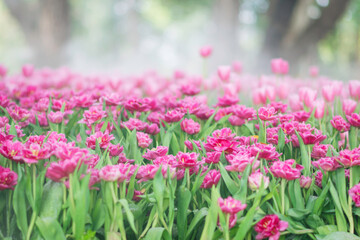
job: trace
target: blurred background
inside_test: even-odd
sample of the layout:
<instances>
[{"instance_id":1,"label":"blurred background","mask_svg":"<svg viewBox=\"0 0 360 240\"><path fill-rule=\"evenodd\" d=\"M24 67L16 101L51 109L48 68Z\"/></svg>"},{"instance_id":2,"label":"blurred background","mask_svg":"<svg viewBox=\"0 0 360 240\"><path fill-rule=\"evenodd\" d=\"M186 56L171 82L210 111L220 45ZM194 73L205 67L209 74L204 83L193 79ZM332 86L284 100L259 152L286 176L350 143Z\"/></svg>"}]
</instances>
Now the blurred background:
<instances>
[{"instance_id":1,"label":"blurred background","mask_svg":"<svg viewBox=\"0 0 360 240\"><path fill-rule=\"evenodd\" d=\"M165 74L170 74L175 68L201 74L202 60L199 55L199 49L204 45L212 45L214 50L209 63L214 68L218 65L229 65L235 60L241 61L245 72L257 74L270 72L270 58L282 57L290 62L290 73L299 76L307 75L309 65L318 65L321 73L341 80L356 79L360 72L360 0L100 0L0 0L0 63L8 66L11 72L18 71L23 63L32 63L38 67L54 67L67 66L73 69L90 73L101 72L138 73L146 70L153 69Z\"/></svg>"}]
</instances>

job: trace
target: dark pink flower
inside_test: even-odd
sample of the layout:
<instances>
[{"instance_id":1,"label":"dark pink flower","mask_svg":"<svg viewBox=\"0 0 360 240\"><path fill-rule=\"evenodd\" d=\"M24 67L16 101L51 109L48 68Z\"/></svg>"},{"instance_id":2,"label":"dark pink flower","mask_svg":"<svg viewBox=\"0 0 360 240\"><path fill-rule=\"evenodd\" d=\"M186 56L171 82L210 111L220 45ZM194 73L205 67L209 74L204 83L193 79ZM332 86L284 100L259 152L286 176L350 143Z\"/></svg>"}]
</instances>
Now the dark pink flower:
<instances>
[{"instance_id":1,"label":"dark pink flower","mask_svg":"<svg viewBox=\"0 0 360 240\"><path fill-rule=\"evenodd\" d=\"M40 160L46 159L50 157L51 154L51 150L50 145L46 144L39 145L38 143L31 143L30 145L26 144L22 151L23 159L25 162L26 163L31 164L36 163Z\"/></svg>"},{"instance_id":2,"label":"dark pink flower","mask_svg":"<svg viewBox=\"0 0 360 240\"><path fill-rule=\"evenodd\" d=\"M300 187L303 188L307 189L311 186L312 180L312 178L308 176L303 176L303 174L300 178Z\"/></svg>"},{"instance_id":3,"label":"dark pink flower","mask_svg":"<svg viewBox=\"0 0 360 240\"><path fill-rule=\"evenodd\" d=\"M354 202L356 207L360 207L360 184L358 184L354 186L349 190L349 194L352 199Z\"/></svg>"},{"instance_id":4,"label":"dark pink flower","mask_svg":"<svg viewBox=\"0 0 360 240\"><path fill-rule=\"evenodd\" d=\"M183 94L189 96L193 96L199 93L200 92L200 88L199 88L194 84L183 84L182 86L181 84L180 90Z\"/></svg>"},{"instance_id":5,"label":"dark pink flower","mask_svg":"<svg viewBox=\"0 0 360 240\"><path fill-rule=\"evenodd\" d=\"M65 115L66 114L60 111L56 112L50 112L48 115L49 121L53 123L58 124L62 122L64 118Z\"/></svg>"},{"instance_id":6,"label":"dark pink flower","mask_svg":"<svg viewBox=\"0 0 360 240\"><path fill-rule=\"evenodd\" d=\"M123 151L123 146L122 146L119 144L113 145L115 144L110 143L108 146L109 155L113 157L115 156L119 156L121 152L122 153Z\"/></svg>"},{"instance_id":7,"label":"dark pink flower","mask_svg":"<svg viewBox=\"0 0 360 240\"><path fill-rule=\"evenodd\" d=\"M86 144L88 148L95 149L96 147L96 140L99 144L100 148L105 149L109 146L111 140L115 139L114 136L107 133L106 132L104 133L100 131L98 132L97 132L86 139Z\"/></svg>"},{"instance_id":8,"label":"dark pink flower","mask_svg":"<svg viewBox=\"0 0 360 240\"><path fill-rule=\"evenodd\" d=\"M95 124L100 122L101 120L107 116L107 115L106 111L103 111L98 108L98 107L92 106L94 107L90 107L90 109L85 111L84 112L82 121L79 121L85 123L89 125Z\"/></svg>"},{"instance_id":9,"label":"dark pink flower","mask_svg":"<svg viewBox=\"0 0 360 240\"><path fill-rule=\"evenodd\" d=\"M0 147L0 153L6 158L12 160L16 162L24 162L22 158L22 155L23 145L21 142L17 141L14 142L10 140L5 140Z\"/></svg>"},{"instance_id":10,"label":"dark pink flower","mask_svg":"<svg viewBox=\"0 0 360 240\"><path fill-rule=\"evenodd\" d=\"M152 150L147 149L145 154L142 157L148 160L153 160L157 158L158 157L164 156L166 155L168 151L168 147L164 146L158 146L157 148L151 149Z\"/></svg>"},{"instance_id":11,"label":"dark pink flower","mask_svg":"<svg viewBox=\"0 0 360 240\"><path fill-rule=\"evenodd\" d=\"M147 148L152 143L152 139L150 138L148 134L140 132L137 132L136 135L138 143L138 146L142 148Z\"/></svg>"},{"instance_id":12,"label":"dark pink flower","mask_svg":"<svg viewBox=\"0 0 360 240\"><path fill-rule=\"evenodd\" d=\"M212 170L210 170L206 175L203 181L203 182L200 187L203 188L210 188L214 185L216 186L218 183L221 177L221 176L220 172L214 169Z\"/></svg>"},{"instance_id":13,"label":"dark pink flower","mask_svg":"<svg viewBox=\"0 0 360 240\"><path fill-rule=\"evenodd\" d=\"M50 165L47 169L46 174L45 176L50 179L56 182L59 182L68 178L68 176L74 172L78 164L78 162L76 158L70 158L72 159L67 159L62 161L49 163L51 164Z\"/></svg>"},{"instance_id":14,"label":"dark pink flower","mask_svg":"<svg viewBox=\"0 0 360 240\"><path fill-rule=\"evenodd\" d=\"M132 130L136 129L136 131L147 131L145 130L149 127L148 123L147 123L135 118L131 118L128 121L124 122L123 122L119 125L123 128L125 128L125 127L132 131Z\"/></svg>"},{"instance_id":15,"label":"dark pink flower","mask_svg":"<svg viewBox=\"0 0 360 240\"><path fill-rule=\"evenodd\" d=\"M15 185L17 184L18 175L14 172L9 169L10 168L5 168L1 166L0 167L0 190L11 189L13 190Z\"/></svg>"},{"instance_id":16,"label":"dark pink flower","mask_svg":"<svg viewBox=\"0 0 360 240\"><path fill-rule=\"evenodd\" d=\"M326 155L328 151L329 145L327 144L322 144L316 143L313 148L311 155L312 158L317 159L321 158L326 157Z\"/></svg>"},{"instance_id":17,"label":"dark pink flower","mask_svg":"<svg viewBox=\"0 0 360 240\"><path fill-rule=\"evenodd\" d=\"M339 163L333 158L331 157L326 157L322 158L318 159L320 160L314 161L312 162L312 166L313 164L316 168L320 169L320 168L324 170L325 171L334 171L338 168L341 167Z\"/></svg>"},{"instance_id":18,"label":"dark pink flower","mask_svg":"<svg viewBox=\"0 0 360 240\"><path fill-rule=\"evenodd\" d=\"M186 114L181 111L174 109L176 110L171 110L167 112L166 113L164 117L164 121L168 123L176 122L180 121L184 116Z\"/></svg>"},{"instance_id":19,"label":"dark pink flower","mask_svg":"<svg viewBox=\"0 0 360 240\"><path fill-rule=\"evenodd\" d=\"M130 111L144 112L149 111L155 108L156 106L156 102L154 99L148 98L129 98L124 104L124 108Z\"/></svg>"},{"instance_id":20,"label":"dark pink flower","mask_svg":"<svg viewBox=\"0 0 360 240\"><path fill-rule=\"evenodd\" d=\"M335 157L335 160L345 167L359 166L360 164L360 151L359 149L347 150L348 149L339 152L339 156Z\"/></svg>"},{"instance_id":21,"label":"dark pink flower","mask_svg":"<svg viewBox=\"0 0 360 240\"><path fill-rule=\"evenodd\" d=\"M247 206L247 204L242 204L241 201L235 199L230 196L228 198L224 199L220 197L218 200L218 202L219 206L223 213L232 215L244 210Z\"/></svg>"},{"instance_id":22,"label":"dark pink flower","mask_svg":"<svg viewBox=\"0 0 360 240\"><path fill-rule=\"evenodd\" d=\"M198 166L200 162L197 160L198 156L198 154L194 153L195 152L189 153L178 152L178 155L177 153L176 158L177 162L176 167L181 168L193 168Z\"/></svg>"},{"instance_id":23,"label":"dark pink flower","mask_svg":"<svg viewBox=\"0 0 360 240\"><path fill-rule=\"evenodd\" d=\"M258 159L272 160L278 160L281 155L276 151L276 147L272 146L274 145L268 144L257 143L253 145L251 145L249 149L252 156L255 157L256 157L257 155Z\"/></svg>"},{"instance_id":24,"label":"dark pink flower","mask_svg":"<svg viewBox=\"0 0 360 240\"><path fill-rule=\"evenodd\" d=\"M197 134L200 130L200 124L191 119L183 119L180 125L182 130L188 134L191 135Z\"/></svg>"},{"instance_id":25,"label":"dark pink flower","mask_svg":"<svg viewBox=\"0 0 360 240\"><path fill-rule=\"evenodd\" d=\"M274 176L278 178L282 178L291 181L289 180L293 180L299 178L301 174L301 170L300 169L296 167L294 169L293 165L295 162L295 160L293 159L288 159L290 160L282 161L275 161L270 168L270 170L273 174Z\"/></svg>"},{"instance_id":26,"label":"dark pink flower","mask_svg":"<svg viewBox=\"0 0 360 240\"><path fill-rule=\"evenodd\" d=\"M268 107L270 108L262 107L260 109L259 107L258 114L259 118L264 121L268 121L272 120L276 118L275 113L276 115L276 111L274 107Z\"/></svg>"},{"instance_id":27,"label":"dark pink flower","mask_svg":"<svg viewBox=\"0 0 360 240\"><path fill-rule=\"evenodd\" d=\"M136 178L139 179L138 183L144 182L145 181L152 180L157 172L159 168L159 166L155 165L143 165L141 166L140 166L137 173Z\"/></svg>"},{"instance_id":28,"label":"dark pink flower","mask_svg":"<svg viewBox=\"0 0 360 240\"><path fill-rule=\"evenodd\" d=\"M230 163L230 165L228 165L224 168L228 171L243 172L246 168L249 165L253 164L253 170L254 170L259 167L260 163L260 161L256 160L255 162L255 158L248 155L241 153L239 153L235 155L229 155L228 154L227 159Z\"/></svg>"},{"instance_id":29,"label":"dark pink flower","mask_svg":"<svg viewBox=\"0 0 360 240\"><path fill-rule=\"evenodd\" d=\"M269 240L278 240L280 237L280 233L281 231L285 231L288 227L288 223L284 221L281 221L277 215L268 215L263 218L256 224L254 228L257 233L256 240L260 240L265 238L269 238Z\"/></svg>"},{"instance_id":30,"label":"dark pink flower","mask_svg":"<svg viewBox=\"0 0 360 240\"><path fill-rule=\"evenodd\" d=\"M351 115L348 115L347 118L351 126L356 127L358 127L359 129L360 125L360 115L356 113L351 113Z\"/></svg>"},{"instance_id":31,"label":"dark pink flower","mask_svg":"<svg viewBox=\"0 0 360 240\"><path fill-rule=\"evenodd\" d=\"M326 135L322 135L320 131L316 131L313 133L312 134L309 130L308 132L299 132L299 134L301 137L305 145L307 145L319 143L326 139Z\"/></svg>"},{"instance_id":32,"label":"dark pink flower","mask_svg":"<svg viewBox=\"0 0 360 240\"><path fill-rule=\"evenodd\" d=\"M330 122L333 127L340 132L345 132L350 130L350 124L344 120L341 116L334 116L332 120Z\"/></svg>"},{"instance_id":33,"label":"dark pink flower","mask_svg":"<svg viewBox=\"0 0 360 240\"><path fill-rule=\"evenodd\" d=\"M204 159L206 163L211 164L213 163L214 164L218 163L220 161L221 153L222 152L213 151L215 152L208 152L206 153L207 157L205 158Z\"/></svg>"}]
</instances>

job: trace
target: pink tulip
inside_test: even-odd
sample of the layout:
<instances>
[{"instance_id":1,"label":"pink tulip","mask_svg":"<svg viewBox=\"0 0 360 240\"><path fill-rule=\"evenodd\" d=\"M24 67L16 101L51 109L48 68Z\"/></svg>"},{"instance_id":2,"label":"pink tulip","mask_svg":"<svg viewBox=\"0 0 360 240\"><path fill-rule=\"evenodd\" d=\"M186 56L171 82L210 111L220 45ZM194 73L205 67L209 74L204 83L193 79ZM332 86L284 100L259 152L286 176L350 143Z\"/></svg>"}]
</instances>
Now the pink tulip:
<instances>
[{"instance_id":1,"label":"pink tulip","mask_svg":"<svg viewBox=\"0 0 360 240\"><path fill-rule=\"evenodd\" d=\"M254 191L254 190L258 190L260 187L262 183L263 185L265 190L269 185L269 177L265 176L260 172L254 172L256 173L252 173L248 178L248 184L250 189Z\"/></svg>"},{"instance_id":2,"label":"pink tulip","mask_svg":"<svg viewBox=\"0 0 360 240\"><path fill-rule=\"evenodd\" d=\"M121 174L120 170L118 165L107 165L100 170L99 175L101 179L108 182L112 182L116 181L120 178Z\"/></svg>"},{"instance_id":3,"label":"pink tulip","mask_svg":"<svg viewBox=\"0 0 360 240\"><path fill-rule=\"evenodd\" d=\"M338 168L341 167L338 162L333 159L335 158L329 157L326 157L322 158L318 159L320 160L314 161L312 163L316 168L320 169L320 168L324 170L325 171L334 171Z\"/></svg>"},{"instance_id":4,"label":"pink tulip","mask_svg":"<svg viewBox=\"0 0 360 240\"><path fill-rule=\"evenodd\" d=\"M343 116L334 116L334 117L330 122L331 124L337 131L341 132L345 132L350 130L350 124L341 117Z\"/></svg>"},{"instance_id":5,"label":"pink tulip","mask_svg":"<svg viewBox=\"0 0 360 240\"><path fill-rule=\"evenodd\" d=\"M137 173L136 178L139 179L138 183L145 182L149 180L152 180L157 172L159 168L159 166L153 165L143 165L141 166L140 166Z\"/></svg>"},{"instance_id":6,"label":"pink tulip","mask_svg":"<svg viewBox=\"0 0 360 240\"><path fill-rule=\"evenodd\" d=\"M218 202L219 206L223 213L232 215L244 210L247 206L247 204L242 204L241 201L235 199L230 196L228 198L224 199L220 197L218 200Z\"/></svg>"},{"instance_id":7,"label":"pink tulip","mask_svg":"<svg viewBox=\"0 0 360 240\"><path fill-rule=\"evenodd\" d=\"M176 122L180 121L184 116L186 114L178 110L171 110L167 112L166 113L164 117L164 120L169 123Z\"/></svg>"},{"instance_id":8,"label":"pink tulip","mask_svg":"<svg viewBox=\"0 0 360 240\"><path fill-rule=\"evenodd\" d=\"M336 92L336 86L332 84L328 84L330 85L326 85L322 87L322 94L325 100L328 102L332 103L334 100Z\"/></svg>"},{"instance_id":9,"label":"pink tulip","mask_svg":"<svg viewBox=\"0 0 360 240\"><path fill-rule=\"evenodd\" d=\"M271 68L273 73L278 74L282 74L284 75L288 73L289 69L289 67L288 62L280 58L276 58L278 59L272 59L271 62Z\"/></svg>"},{"instance_id":10,"label":"pink tulip","mask_svg":"<svg viewBox=\"0 0 360 240\"><path fill-rule=\"evenodd\" d=\"M349 190L349 194L352 199L354 202L356 207L360 207L360 184L358 184L354 186Z\"/></svg>"},{"instance_id":11,"label":"pink tulip","mask_svg":"<svg viewBox=\"0 0 360 240\"><path fill-rule=\"evenodd\" d=\"M284 221L281 221L277 215L268 215L263 218L256 224L254 228L257 233L256 239L258 240L266 238L269 238L269 240L278 240L280 237L280 233L281 231L285 231L288 227L288 223Z\"/></svg>"},{"instance_id":12,"label":"pink tulip","mask_svg":"<svg viewBox=\"0 0 360 240\"><path fill-rule=\"evenodd\" d=\"M325 109L325 103L321 98L320 100L316 100L314 104L315 111L314 116L317 119L322 119L324 117Z\"/></svg>"},{"instance_id":13,"label":"pink tulip","mask_svg":"<svg viewBox=\"0 0 360 240\"><path fill-rule=\"evenodd\" d=\"M58 124L62 122L64 118L65 113L64 113L60 111L56 112L50 112L48 115L49 121L53 123Z\"/></svg>"},{"instance_id":14,"label":"pink tulip","mask_svg":"<svg viewBox=\"0 0 360 240\"><path fill-rule=\"evenodd\" d=\"M360 95L360 81L358 80L352 80L350 81L349 82L349 89L350 95L352 98L359 99Z\"/></svg>"},{"instance_id":15,"label":"pink tulip","mask_svg":"<svg viewBox=\"0 0 360 240\"><path fill-rule=\"evenodd\" d=\"M181 123L180 125L182 130L187 133L187 134L192 135L196 134L200 132L200 124L191 119L184 119Z\"/></svg>"},{"instance_id":16,"label":"pink tulip","mask_svg":"<svg viewBox=\"0 0 360 240\"><path fill-rule=\"evenodd\" d=\"M300 100L304 102L304 103L307 107L312 108L316 99L317 95L317 91L310 88L304 87L299 90L299 92Z\"/></svg>"},{"instance_id":17,"label":"pink tulip","mask_svg":"<svg viewBox=\"0 0 360 240\"><path fill-rule=\"evenodd\" d=\"M346 99L344 100L343 100L342 104L342 108L345 114L345 115L349 115L354 112L357 106L357 102L351 99Z\"/></svg>"},{"instance_id":18,"label":"pink tulip","mask_svg":"<svg viewBox=\"0 0 360 240\"><path fill-rule=\"evenodd\" d=\"M222 152L213 151L215 152L207 152L206 155L207 157L204 159L206 163L211 164L215 164L219 162L220 161L221 153Z\"/></svg>"},{"instance_id":19,"label":"pink tulip","mask_svg":"<svg viewBox=\"0 0 360 240\"><path fill-rule=\"evenodd\" d=\"M214 169L212 170L210 170L206 175L200 187L203 188L210 188L217 185L221 177L221 176L220 172Z\"/></svg>"},{"instance_id":20,"label":"pink tulip","mask_svg":"<svg viewBox=\"0 0 360 240\"><path fill-rule=\"evenodd\" d=\"M34 69L33 65L29 64L27 64L23 66L22 69L22 73L24 77L28 78L32 76L34 71Z\"/></svg>"},{"instance_id":21,"label":"pink tulip","mask_svg":"<svg viewBox=\"0 0 360 240\"><path fill-rule=\"evenodd\" d=\"M309 73L311 77L315 77L314 78L318 76L319 72L319 71L318 67L314 66L311 66L309 69Z\"/></svg>"},{"instance_id":22,"label":"pink tulip","mask_svg":"<svg viewBox=\"0 0 360 240\"><path fill-rule=\"evenodd\" d=\"M339 156L335 157L335 160L343 166L347 168L348 167L359 166L360 164L360 150L356 148L352 150L344 150L339 152Z\"/></svg>"},{"instance_id":23,"label":"pink tulip","mask_svg":"<svg viewBox=\"0 0 360 240\"><path fill-rule=\"evenodd\" d=\"M242 153L239 153L239 154L227 156L227 159L230 163L230 165L225 166L225 169L228 171L239 172L244 172L247 166L252 164L252 166L253 170L254 170L259 167L260 163L260 161L256 160L255 162L255 158Z\"/></svg>"},{"instance_id":24,"label":"pink tulip","mask_svg":"<svg viewBox=\"0 0 360 240\"><path fill-rule=\"evenodd\" d=\"M292 166L295 162L294 158L289 160L283 161L278 161L274 162L270 168L270 170L273 174L274 176L278 178L282 178L290 181L296 179L300 177L301 171L299 168L295 168Z\"/></svg>"},{"instance_id":25,"label":"pink tulip","mask_svg":"<svg viewBox=\"0 0 360 240\"><path fill-rule=\"evenodd\" d=\"M47 168L46 174L45 176L50 179L56 182L59 182L69 177L69 175L73 173L78 165L78 161L74 158L70 158L72 159L67 159L62 161L50 163L50 167Z\"/></svg>"},{"instance_id":26,"label":"pink tulip","mask_svg":"<svg viewBox=\"0 0 360 240\"><path fill-rule=\"evenodd\" d=\"M7 73L7 69L4 65L0 64L0 77L3 78L5 77Z\"/></svg>"},{"instance_id":27,"label":"pink tulip","mask_svg":"<svg viewBox=\"0 0 360 240\"><path fill-rule=\"evenodd\" d=\"M231 67L229 66L219 66L217 71L218 77L219 77L221 81L225 82L229 82L230 81Z\"/></svg>"},{"instance_id":28,"label":"pink tulip","mask_svg":"<svg viewBox=\"0 0 360 240\"><path fill-rule=\"evenodd\" d=\"M325 157L328 151L329 145L327 145L316 143L313 148L311 155L312 158L317 159Z\"/></svg>"},{"instance_id":29,"label":"pink tulip","mask_svg":"<svg viewBox=\"0 0 360 240\"><path fill-rule=\"evenodd\" d=\"M176 156L177 162L176 167L181 168L191 168L196 167L199 163L198 159L197 161L198 155L199 154L193 153L195 152L189 153L178 152L178 153Z\"/></svg>"},{"instance_id":30,"label":"pink tulip","mask_svg":"<svg viewBox=\"0 0 360 240\"><path fill-rule=\"evenodd\" d=\"M10 189L14 190L14 187L17 183L18 176L15 172L11 171L11 169L0 166L0 190Z\"/></svg>"},{"instance_id":31,"label":"pink tulip","mask_svg":"<svg viewBox=\"0 0 360 240\"><path fill-rule=\"evenodd\" d=\"M359 128L360 126L360 114L355 113L351 113L351 114L347 116L347 120L348 120L351 126Z\"/></svg>"},{"instance_id":32,"label":"pink tulip","mask_svg":"<svg viewBox=\"0 0 360 240\"><path fill-rule=\"evenodd\" d=\"M152 143L152 139L150 138L148 134L140 132L137 132L136 135L138 143L138 146L142 148L147 148Z\"/></svg>"},{"instance_id":33,"label":"pink tulip","mask_svg":"<svg viewBox=\"0 0 360 240\"><path fill-rule=\"evenodd\" d=\"M234 61L232 65L232 67L233 71L239 74L242 72L242 63L239 61Z\"/></svg>"},{"instance_id":34,"label":"pink tulip","mask_svg":"<svg viewBox=\"0 0 360 240\"><path fill-rule=\"evenodd\" d=\"M212 53L213 49L212 46L208 45L204 46L200 49L200 55L204 58L205 58L209 57Z\"/></svg>"},{"instance_id":35,"label":"pink tulip","mask_svg":"<svg viewBox=\"0 0 360 240\"><path fill-rule=\"evenodd\" d=\"M268 121L272 120L276 118L275 113L276 115L276 111L274 107L261 107L260 109L259 107L258 114L259 118L264 121Z\"/></svg>"},{"instance_id":36,"label":"pink tulip","mask_svg":"<svg viewBox=\"0 0 360 240\"><path fill-rule=\"evenodd\" d=\"M257 156L259 160L260 159L264 159L269 161L272 160L278 160L281 155L277 152L275 147L274 146L270 144L266 144L256 143L255 145L251 145L249 149L252 156L255 157Z\"/></svg>"},{"instance_id":37,"label":"pink tulip","mask_svg":"<svg viewBox=\"0 0 360 240\"><path fill-rule=\"evenodd\" d=\"M124 122L123 122L119 125L123 128L127 127L130 131L134 131L132 130L136 129L136 131L146 131L149 126L148 123L142 121L136 118L130 118L128 121Z\"/></svg>"},{"instance_id":38,"label":"pink tulip","mask_svg":"<svg viewBox=\"0 0 360 240\"><path fill-rule=\"evenodd\" d=\"M310 187L312 183L312 178L308 176L303 176L303 174L300 178L300 187L303 188L307 189L310 188Z\"/></svg>"},{"instance_id":39,"label":"pink tulip","mask_svg":"<svg viewBox=\"0 0 360 240\"><path fill-rule=\"evenodd\" d=\"M147 159L148 160L153 160L157 158L158 157L164 156L166 155L168 151L168 147L164 146L158 146L157 148L149 150L150 149L147 149L145 155L144 153L143 158Z\"/></svg>"}]
</instances>

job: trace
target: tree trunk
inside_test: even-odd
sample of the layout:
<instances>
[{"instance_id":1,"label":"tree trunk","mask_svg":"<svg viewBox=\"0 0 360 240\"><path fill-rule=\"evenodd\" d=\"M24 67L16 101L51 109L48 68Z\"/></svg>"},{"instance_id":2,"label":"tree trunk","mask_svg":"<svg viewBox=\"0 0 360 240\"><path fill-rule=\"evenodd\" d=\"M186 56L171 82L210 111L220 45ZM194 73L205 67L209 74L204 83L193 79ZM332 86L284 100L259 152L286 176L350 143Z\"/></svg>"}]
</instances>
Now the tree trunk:
<instances>
[{"instance_id":1,"label":"tree trunk","mask_svg":"<svg viewBox=\"0 0 360 240\"><path fill-rule=\"evenodd\" d=\"M56 67L60 65L63 61L64 56L63 49L70 35L70 8L68 0L39 0L35 2L30 2L22 0L5 0L5 3L10 11L10 12L18 22L24 33L26 39L33 51L34 64L41 66L47 66Z\"/></svg>"},{"instance_id":2,"label":"tree trunk","mask_svg":"<svg viewBox=\"0 0 360 240\"><path fill-rule=\"evenodd\" d=\"M240 7L240 0L216 0L214 4L214 32L211 36L215 37L211 40L214 47L214 59L218 60L217 64L230 64L237 57L238 47L239 49L237 35L238 19Z\"/></svg>"}]
</instances>

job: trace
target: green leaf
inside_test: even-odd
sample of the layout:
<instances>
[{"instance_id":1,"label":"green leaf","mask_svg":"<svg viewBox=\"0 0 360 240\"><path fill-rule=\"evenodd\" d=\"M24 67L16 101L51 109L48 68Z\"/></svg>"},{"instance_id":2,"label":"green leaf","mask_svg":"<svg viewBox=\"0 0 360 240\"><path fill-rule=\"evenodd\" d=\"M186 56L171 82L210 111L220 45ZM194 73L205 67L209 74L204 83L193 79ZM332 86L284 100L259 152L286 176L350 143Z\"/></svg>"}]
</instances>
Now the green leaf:
<instances>
[{"instance_id":1,"label":"green leaf","mask_svg":"<svg viewBox=\"0 0 360 240\"><path fill-rule=\"evenodd\" d=\"M160 227L155 227L157 228L151 228L146 235L144 239L145 240L160 240L164 238L167 240L168 239L170 239L170 237L167 233L165 229Z\"/></svg>"},{"instance_id":2,"label":"green leaf","mask_svg":"<svg viewBox=\"0 0 360 240\"><path fill-rule=\"evenodd\" d=\"M239 188L234 181L233 181L224 167L220 161L219 163L219 167L221 174L222 179L224 180L225 184L232 195L235 195Z\"/></svg>"},{"instance_id":3,"label":"green leaf","mask_svg":"<svg viewBox=\"0 0 360 240\"><path fill-rule=\"evenodd\" d=\"M211 205L208 212L208 215L206 216L205 223L201 236L200 240L207 240L212 239L217 225L218 214L219 212L218 199L220 196L215 187L213 185L212 189L211 198Z\"/></svg>"},{"instance_id":4,"label":"green leaf","mask_svg":"<svg viewBox=\"0 0 360 240\"><path fill-rule=\"evenodd\" d=\"M322 239L325 240L360 240L360 238L357 236L353 234L345 232L334 232L330 234L324 238Z\"/></svg>"},{"instance_id":5,"label":"green leaf","mask_svg":"<svg viewBox=\"0 0 360 240\"><path fill-rule=\"evenodd\" d=\"M136 230L134 221L134 217L129 207L128 203L126 199L122 199L118 201L122 204L122 205L124 208L127 218L128 222L129 222L130 226L134 232L136 234L137 234L137 230Z\"/></svg>"},{"instance_id":6,"label":"green leaf","mask_svg":"<svg viewBox=\"0 0 360 240\"><path fill-rule=\"evenodd\" d=\"M315 201L313 212L314 213L318 215L321 213L320 211L323 206L325 200L328 192L330 188L330 184L328 183L323 190L322 190L320 195Z\"/></svg>"},{"instance_id":7,"label":"green leaf","mask_svg":"<svg viewBox=\"0 0 360 240\"><path fill-rule=\"evenodd\" d=\"M42 198L42 202L39 216L44 219L57 219L61 211L61 209L63 202L63 185L62 183L54 182L50 180L50 181L45 184Z\"/></svg>"},{"instance_id":8,"label":"green leaf","mask_svg":"<svg viewBox=\"0 0 360 240\"><path fill-rule=\"evenodd\" d=\"M19 180L17 185L16 186L14 191L13 202L13 206L16 217L16 219L17 225L21 232L22 232L23 238L24 240L28 230L27 211L26 212L27 206L26 201L25 190L26 184L25 180L24 175L22 175Z\"/></svg>"},{"instance_id":9,"label":"green leaf","mask_svg":"<svg viewBox=\"0 0 360 240\"><path fill-rule=\"evenodd\" d=\"M187 231L187 213L191 200L191 193L188 189L183 186L180 186L177 193L177 200L178 198L177 205L177 209L178 209L177 213L177 217L178 237L180 239L185 239L185 238Z\"/></svg>"},{"instance_id":10,"label":"green leaf","mask_svg":"<svg viewBox=\"0 0 360 240\"><path fill-rule=\"evenodd\" d=\"M305 217L311 213L311 211L307 209L300 209L292 208L287 211L287 215L295 219L296 220L301 220L305 218Z\"/></svg>"},{"instance_id":11,"label":"green leaf","mask_svg":"<svg viewBox=\"0 0 360 240\"><path fill-rule=\"evenodd\" d=\"M36 221L36 225L39 230L41 234L44 238L46 240L65 240L66 238L64 234L64 232L61 226L56 219L55 219L51 217L38 217Z\"/></svg>"},{"instance_id":12,"label":"green leaf","mask_svg":"<svg viewBox=\"0 0 360 240\"><path fill-rule=\"evenodd\" d=\"M172 151L172 154L176 155L180 150L180 147L176 136L174 132L172 135L170 146L170 147Z\"/></svg>"},{"instance_id":13,"label":"green leaf","mask_svg":"<svg viewBox=\"0 0 360 240\"><path fill-rule=\"evenodd\" d=\"M279 128L278 135L278 148L279 152L283 152L283 151L285 144L285 135L282 129L283 128Z\"/></svg>"},{"instance_id":14,"label":"green leaf","mask_svg":"<svg viewBox=\"0 0 360 240\"><path fill-rule=\"evenodd\" d=\"M310 174L310 163L311 159L309 159L309 154L306 148L306 146L303 141L301 137L298 133L299 132L295 131L296 134L299 142L301 157L301 163L304 167L304 174L305 176L309 176Z\"/></svg>"},{"instance_id":15,"label":"green leaf","mask_svg":"<svg viewBox=\"0 0 360 240\"><path fill-rule=\"evenodd\" d=\"M347 225L346 220L343 213L339 198L338 194L331 180L329 180L330 186L330 191L335 207L335 212L337 224L340 231L347 231Z\"/></svg>"},{"instance_id":16,"label":"green leaf","mask_svg":"<svg viewBox=\"0 0 360 240\"><path fill-rule=\"evenodd\" d=\"M163 202L165 191L165 186L162 173L161 170L162 170L160 167L159 169L155 175L153 182L153 187L155 198L157 202L157 206L159 211L159 216L162 217L163 213Z\"/></svg>"},{"instance_id":17,"label":"green leaf","mask_svg":"<svg viewBox=\"0 0 360 240\"><path fill-rule=\"evenodd\" d=\"M329 235L331 233L338 231L338 229L336 225L325 225L323 226L317 227L316 230L317 230L319 234L324 235Z\"/></svg>"},{"instance_id":18,"label":"green leaf","mask_svg":"<svg viewBox=\"0 0 360 240\"><path fill-rule=\"evenodd\" d=\"M188 230L186 234L186 239L189 239L190 235L195 228L202 220L208 213L208 209L206 208L202 208L196 212L193 219L192 220L189 226Z\"/></svg>"}]
</instances>

